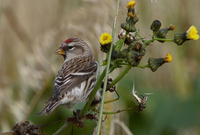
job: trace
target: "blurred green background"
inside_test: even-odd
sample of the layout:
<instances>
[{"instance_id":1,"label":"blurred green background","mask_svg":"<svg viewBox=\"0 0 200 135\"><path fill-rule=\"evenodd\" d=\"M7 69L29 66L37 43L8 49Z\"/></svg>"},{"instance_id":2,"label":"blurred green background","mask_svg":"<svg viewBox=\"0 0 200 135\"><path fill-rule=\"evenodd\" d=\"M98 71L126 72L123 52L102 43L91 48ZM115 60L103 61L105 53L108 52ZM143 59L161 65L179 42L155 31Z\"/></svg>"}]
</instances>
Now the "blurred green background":
<instances>
[{"instance_id":1,"label":"blurred green background","mask_svg":"<svg viewBox=\"0 0 200 135\"><path fill-rule=\"evenodd\" d=\"M43 115L35 117L35 114L39 112L45 107L44 103L52 96L53 84L56 74L63 62L63 58L52 54L66 38L73 37L80 37L88 43L93 51L96 59L101 65L106 56L100 51L99 40L101 33L106 32L112 33L112 26L115 14L117 0L78 0L70 1L65 0L43 1L37 0L33 1L29 0L18 1L14 0L0 0L0 113L0 132L11 131L14 124L27 120L37 125L44 125L67 117L72 114L64 107L58 107L48 116ZM108 116L106 121L102 125L101 131L103 135L123 135L130 134L142 135L146 134L155 135L169 135L173 134L180 135L195 135L200 134L200 57L200 41L187 41L182 46L178 46L170 42L163 43L155 42L147 48L147 52L140 64L146 64L149 57L165 57L169 51L173 58L172 62L161 67L154 73L149 69L133 68L129 73L118 85L117 88L121 99L104 107L106 111L114 111L133 106L134 97L131 94L132 86L134 81L136 86L135 88L138 94L151 93L155 93L149 96L147 103L147 108L142 112L135 114L133 110L119 114ZM151 0L137 0L136 9L136 13L138 13L139 21L136 25L141 35L146 38L150 38L151 33L150 28L151 23L156 19L161 20L163 29L171 24L175 25L176 29L168 33L167 38L173 38L174 33L186 31L192 24L200 29L200 0L195 0L191 1L187 0L157 0L158 2L151 3ZM126 6L129 0L121 0L119 10L115 41L120 30L120 23L125 22L127 11ZM74 126L74 134L92 134L94 126L96 126L95 122L87 120L85 129L78 129ZM65 122L64 121L44 128L45 134L51 134L58 130ZM109 77L116 77L118 73L122 71L120 68ZM116 94L107 94L107 98L113 98ZM100 67L101 73L104 67Z\"/></svg>"}]
</instances>

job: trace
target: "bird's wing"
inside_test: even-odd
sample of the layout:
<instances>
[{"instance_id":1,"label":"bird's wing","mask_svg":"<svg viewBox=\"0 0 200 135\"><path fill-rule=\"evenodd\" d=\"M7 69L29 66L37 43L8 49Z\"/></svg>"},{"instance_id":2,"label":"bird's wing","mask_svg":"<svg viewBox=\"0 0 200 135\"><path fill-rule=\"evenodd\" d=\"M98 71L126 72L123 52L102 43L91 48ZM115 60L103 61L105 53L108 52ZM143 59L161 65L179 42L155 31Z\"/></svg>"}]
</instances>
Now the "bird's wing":
<instances>
[{"instance_id":1,"label":"bird's wing","mask_svg":"<svg viewBox=\"0 0 200 135\"><path fill-rule=\"evenodd\" d=\"M75 87L78 86L84 81L91 76L95 74L95 76L98 68L98 65L96 61L89 61L91 62L80 60L70 60L69 62L65 62L65 63L59 71L57 76L55 80L53 94L56 97L58 97L62 95L62 94L67 92L71 90Z\"/></svg>"}]
</instances>

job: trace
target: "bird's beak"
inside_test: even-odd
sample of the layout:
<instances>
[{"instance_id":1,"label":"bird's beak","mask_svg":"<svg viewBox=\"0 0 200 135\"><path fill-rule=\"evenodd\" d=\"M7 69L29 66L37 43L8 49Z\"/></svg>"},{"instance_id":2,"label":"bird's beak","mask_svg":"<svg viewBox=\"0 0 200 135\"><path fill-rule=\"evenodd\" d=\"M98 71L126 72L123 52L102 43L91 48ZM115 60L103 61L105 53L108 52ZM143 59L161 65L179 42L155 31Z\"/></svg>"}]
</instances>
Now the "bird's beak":
<instances>
[{"instance_id":1,"label":"bird's beak","mask_svg":"<svg viewBox=\"0 0 200 135\"><path fill-rule=\"evenodd\" d=\"M61 55L65 55L65 51L61 48L58 48L55 52L54 50L54 54Z\"/></svg>"}]
</instances>

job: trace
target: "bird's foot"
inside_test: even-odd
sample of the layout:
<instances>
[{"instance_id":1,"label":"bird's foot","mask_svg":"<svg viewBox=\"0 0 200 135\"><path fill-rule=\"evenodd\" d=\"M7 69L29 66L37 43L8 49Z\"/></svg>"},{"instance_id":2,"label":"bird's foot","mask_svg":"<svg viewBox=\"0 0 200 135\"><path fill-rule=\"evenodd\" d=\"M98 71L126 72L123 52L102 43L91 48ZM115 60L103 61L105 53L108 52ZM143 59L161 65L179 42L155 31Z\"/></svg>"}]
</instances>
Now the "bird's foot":
<instances>
[{"instance_id":1,"label":"bird's foot","mask_svg":"<svg viewBox=\"0 0 200 135\"><path fill-rule=\"evenodd\" d=\"M94 120L98 121L96 120L98 120L95 116L94 114L87 114L83 116L79 116L80 110L78 109L77 111L73 111L73 116L72 116L68 118L67 117L67 122L71 122L77 126L80 127L85 127L84 121L87 119Z\"/></svg>"}]
</instances>

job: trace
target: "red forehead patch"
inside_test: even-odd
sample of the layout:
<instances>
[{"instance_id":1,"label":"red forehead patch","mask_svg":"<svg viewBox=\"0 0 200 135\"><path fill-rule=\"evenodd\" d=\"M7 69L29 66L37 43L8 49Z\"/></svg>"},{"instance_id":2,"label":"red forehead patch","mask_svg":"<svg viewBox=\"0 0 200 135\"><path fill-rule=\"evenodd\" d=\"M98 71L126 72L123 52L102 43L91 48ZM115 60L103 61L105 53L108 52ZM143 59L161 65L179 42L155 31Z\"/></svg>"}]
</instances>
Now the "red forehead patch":
<instances>
[{"instance_id":1,"label":"red forehead patch","mask_svg":"<svg viewBox=\"0 0 200 135\"><path fill-rule=\"evenodd\" d=\"M63 42L68 43L72 42L72 38L70 38L68 39Z\"/></svg>"}]
</instances>

